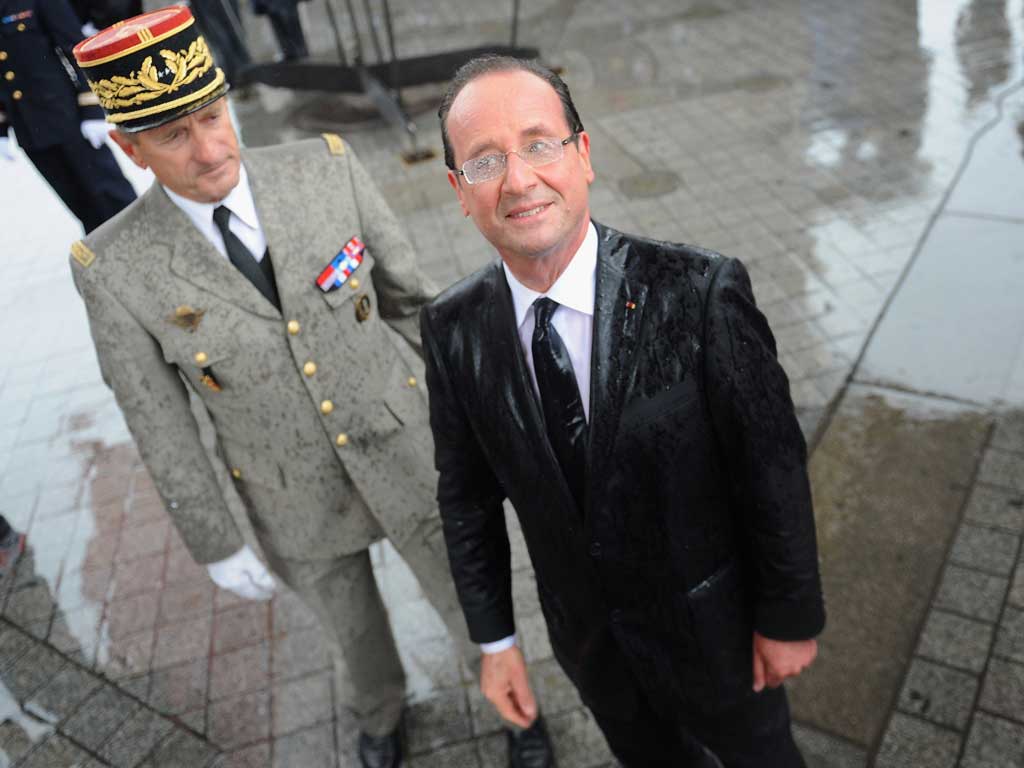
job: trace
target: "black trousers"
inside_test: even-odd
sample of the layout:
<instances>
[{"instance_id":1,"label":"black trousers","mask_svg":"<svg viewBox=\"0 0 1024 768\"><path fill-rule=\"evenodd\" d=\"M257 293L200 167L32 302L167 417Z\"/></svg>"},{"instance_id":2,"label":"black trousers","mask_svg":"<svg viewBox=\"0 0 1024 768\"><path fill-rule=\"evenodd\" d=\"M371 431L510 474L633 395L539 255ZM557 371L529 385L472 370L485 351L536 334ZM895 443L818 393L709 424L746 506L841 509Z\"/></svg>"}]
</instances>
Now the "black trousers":
<instances>
[{"instance_id":1,"label":"black trousers","mask_svg":"<svg viewBox=\"0 0 1024 768\"><path fill-rule=\"evenodd\" d=\"M11 529L11 528L7 520L0 514L0 540L7 536Z\"/></svg>"},{"instance_id":2,"label":"black trousers","mask_svg":"<svg viewBox=\"0 0 1024 768\"><path fill-rule=\"evenodd\" d=\"M587 685L575 679L571 665L561 664L576 685L617 759L627 768L712 768L716 764L707 751L714 754L725 768L807 768L792 737L789 707L784 688L766 689L757 695L753 692L732 705L707 707L703 702L667 703L668 697L657 695L657 681L637 681L629 670L629 664L624 655L606 645L602 652L602 669L615 677L616 697L624 706L610 706L607 695L598 700L588 696Z\"/></svg>"},{"instance_id":3,"label":"black trousers","mask_svg":"<svg viewBox=\"0 0 1024 768\"><path fill-rule=\"evenodd\" d=\"M273 30L278 42L284 60L293 60L308 57L308 50L296 2L282 4L281 8L275 8L268 12Z\"/></svg>"},{"instance_id":4,"label":"black trousers","mask_svg":"<svg viewBox=\"0 0 1024 768\"><path fill-rule=\"evenodd\" d=\"M79 136L57 146L24 150L28 157L65 204L80 221L86 233L90 232L136 199L135 191L122 173L110 149L105 145L96 150L83 138Z\"/></svg>"},{"instance_id":5,"label":"black trousers","mask_svg":"<svg viewBox=\"0 0 1024 768\"><path fill-rule=\"evenodd\" d=\"M242 34L239 0L193 0L191 4L193 12L216 56L218 65L222 68L229 83L234 86L244 86L243 72L251 63L251 58Z\"/></svg>"}]
</instances>

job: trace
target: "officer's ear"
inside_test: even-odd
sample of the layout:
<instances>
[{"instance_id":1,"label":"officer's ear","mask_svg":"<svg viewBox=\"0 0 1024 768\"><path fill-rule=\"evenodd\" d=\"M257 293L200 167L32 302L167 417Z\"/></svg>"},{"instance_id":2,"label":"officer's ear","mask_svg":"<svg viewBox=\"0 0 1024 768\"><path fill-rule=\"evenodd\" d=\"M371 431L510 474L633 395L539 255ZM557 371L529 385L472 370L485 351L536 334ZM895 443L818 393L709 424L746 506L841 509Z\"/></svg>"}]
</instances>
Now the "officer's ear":
<instances>
[{"instance_id":1,"label":"officer's ear","mask_svg":"<svg viewBox=\"0 0 1024 768\"><path fill-rule=\"evenodd\" d=\"M115 128L110 133L111 138L115 142L134 164L143 169L147 169L148 165L141 157L139 151L139 141L136 135Z\"/></svg>"}]
</instances>

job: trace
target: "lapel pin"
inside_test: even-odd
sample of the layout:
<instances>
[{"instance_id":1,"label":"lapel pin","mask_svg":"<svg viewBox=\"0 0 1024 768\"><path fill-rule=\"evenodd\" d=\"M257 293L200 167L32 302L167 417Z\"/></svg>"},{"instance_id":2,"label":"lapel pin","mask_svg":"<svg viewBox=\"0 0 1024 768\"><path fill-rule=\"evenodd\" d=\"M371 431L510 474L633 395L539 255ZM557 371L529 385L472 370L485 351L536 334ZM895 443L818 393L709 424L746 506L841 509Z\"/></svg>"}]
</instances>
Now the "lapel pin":
<instances>
[{"instance_id":1,"label":"lapel pin","mask_svg":"<svg viewBox=\"0 0 1024 768\"><path fill-rule=\"evenodd\" d=\"M630 310L632 310L636 308L636 303L632 301L627 301L626 304L626 308Z\"/></svg>"},{"instance_id":2,"label":"lapel pin","mask_svg":"<svg viewBox=\"0 0 1024 768\"><path fill-rule=\"evenodd\" d=\"M365 246L358 237L354 236L347 242L343 248L330 262L316 279L316 284L324 293L337 289L356 271L362 262Z\"/></svg>"},{"instance_id":3,"label":"lapel pin","mask_svg":"<svg viewBox=\"0 0 1024 768\"><path fill-rule=\"evenodd\" d=\"M222 387L214 376L211 369L208 367L201 368L202 375L200 381L211 390L218 393L222 391Z\"/></svg>"},{"instance_id":4,"label":"lapel pin","mask_svg":"<svg viewBox=\"0 0 1024 768\"><path fill-rule=\"evenodd\" d=\"M188 305L181 305L176 308L174 314L168 319L172 324L191 333L197 329L205 313L205 310L197 310Z\"/></svg>"}]
</instances>

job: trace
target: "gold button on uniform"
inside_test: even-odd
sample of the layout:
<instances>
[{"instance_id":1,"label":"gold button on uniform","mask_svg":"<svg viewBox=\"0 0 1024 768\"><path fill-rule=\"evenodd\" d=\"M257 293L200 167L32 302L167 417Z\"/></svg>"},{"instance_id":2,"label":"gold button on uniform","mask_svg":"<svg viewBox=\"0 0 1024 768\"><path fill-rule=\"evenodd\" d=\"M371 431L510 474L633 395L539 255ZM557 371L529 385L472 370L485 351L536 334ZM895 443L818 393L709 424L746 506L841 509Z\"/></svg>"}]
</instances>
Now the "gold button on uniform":
<instances>
[{"instance_id":1,"label":"gold button on uniform","mask_svg":"<svg viewBox=\"0 0 1024 768\"><path fill-rule=\"evenodd\" d=\"M23 92L20 90L15 90L12 94L12 98L15 100L21 100L23 96Z\"/></svg>"},{"instance_id":2,"label":"gold button on uniform","mask_svg":"<svg viewBox=\"0 0 1024 768\"><path fill-rule=\"evenodd\" d=\"M17 31L21 32L25 31L26 27L27 26L23 23L19 23L17 26Z\"/></svg>"},{"instance_id":3,"label":"gold button on uniform","mask_svg":"<svg viewBox=\"0 0 1024 768\"><path fill-rule=\"evenodd\" d=\"M340 447L344 447L348 444L349 440L347 433L340 433L336 438L336 445Z\"/></svg>"},{"instance_id":4,"label":"gold button on uniform","mask_svg":"<svg viewBox=\"0 0 1024 768\"><path fill-rule=\"evenodd\" d=\"M294 320L290 320L287 324L287 330L289 334L293 335L297 335L300 331L301 327L298 321Z\"/></svg>"},{"instance_id":5,"label":"gold button on uniform","mask_svg":"<svg viewBox=\"0 0 1024 768\"><path fill-rule=\"evenodd\" d=\"M242 475L241 470L238 468L233 468L231 471L232 476L236 479L240 479Z\"/></svg>"},{"instance_id":6,"label":"gold button on uniform","mask_svg":"<svg viewBox=\"0 0 1024 768\"><path fill-rule=\"evenodd\" d=\"M407 385L410 387L416 387L417 385L417 380L416 378L411 376L407 380Z\"/></svg>"},{"instance_id":7,"label":"gold button on uniform","mask_svg":"<svg viewBox=\"0 0 1024 768\"><path fill-rule=\"evenodd\" d=\"M317 367L315 363L311 361L307 361L303 367L303 372L307 377L311 377L317 372Z\"/></svg>"},{"instance_id":8,"label":"gold button on uniform","mask_svg":"<svg viewBox=\"0 0 1024 768\"><path fill-rule=\"evenodd\" d=\"M349 284L352 290L357 290L360 285L360 281L356 278L352 278L349 280Z\"/></svg>"},{"instance_id":9,"label":"gold button on uniform","mask_svg":"<svg viewBox=\"0 0 1024 768\"><path fill-rule=\"evenodd\" d=\"M8 57L8 53L5 51L0 51L0 61L6 61Z\"/></svg>"},{"instance_id":10,"label":"gold button on uniform","mask_svg":"<svg viewBox=\"0 0 1024 768\"><path fill-rule=\"evenodd\" d=\"M331 413L334 409L334 403L330 400L325 400L321 402L320 407L322 414L327 415Z\"/></svg>"},{"instance_id":11,"label":"gold button on uniform","mask_svg":"<svg viewBox=\"0 0 1024 768\"><path fill-rule=\"evenodd\" d=\"M194 357L195 363L203 367L208 361L208 357L207 353L203 352L197 352Z\"/></svg>"},{"instance_id":12,"label":"gold button on uniform","mask_svg":"<svg viewBox=\"0 0 1024 768\"><path fill-rule=\"evenodd\" d=\"M7 71L4 76L7 81L12 81L15 77L15 73L12 71Z\"/></svg>"}]
</instances>

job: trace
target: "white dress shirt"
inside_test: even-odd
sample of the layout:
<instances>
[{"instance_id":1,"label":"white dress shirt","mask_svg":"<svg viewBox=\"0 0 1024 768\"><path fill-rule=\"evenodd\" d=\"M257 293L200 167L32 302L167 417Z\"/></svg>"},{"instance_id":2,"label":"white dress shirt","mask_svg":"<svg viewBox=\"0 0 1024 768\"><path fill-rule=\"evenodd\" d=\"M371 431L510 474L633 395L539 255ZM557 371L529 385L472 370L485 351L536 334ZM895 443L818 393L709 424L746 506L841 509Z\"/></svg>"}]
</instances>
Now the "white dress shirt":
<instances>
[{"instance_id":1,"label":"white dress shirt","mask_svg":"<svg viewBox=\"0 0 1024 768\"><path fill-rule=\"evenodd\" d=\"M222 201L214 203L202 203L185 198L164 186L164 190L172 202L181 209L208 241L227 259L227 253L223 238L213 219L214 209L221 205L225 206L233 213L229 219L229 228L249 250L257 261L261 261L267 248L267 242L259 221L244 165L240 165L238 183Z\"/></svg>"},{"instance_id":2,"label":"white dress shirt","mask_svg":"<svg viewBox=\"0 0 1024 768\"><path fill-rule=\"evenodd\" d=\"M572 364L585 415L589 422L590 373L595 296L598 237L594 224L590 223L583 242L564 271L546 293L539 293L525 286L516 279L505 263L502 264L511 293L517 330L535 393L539 394L532 354L532 339L535 326L535 311L533 304L539 297L548 297L560 305L553 314L551 322L565 345ZM494 642L481 644L482 653L497 653L513 646L517 639L515 634Z\"/></svg>"}]
</instances>

